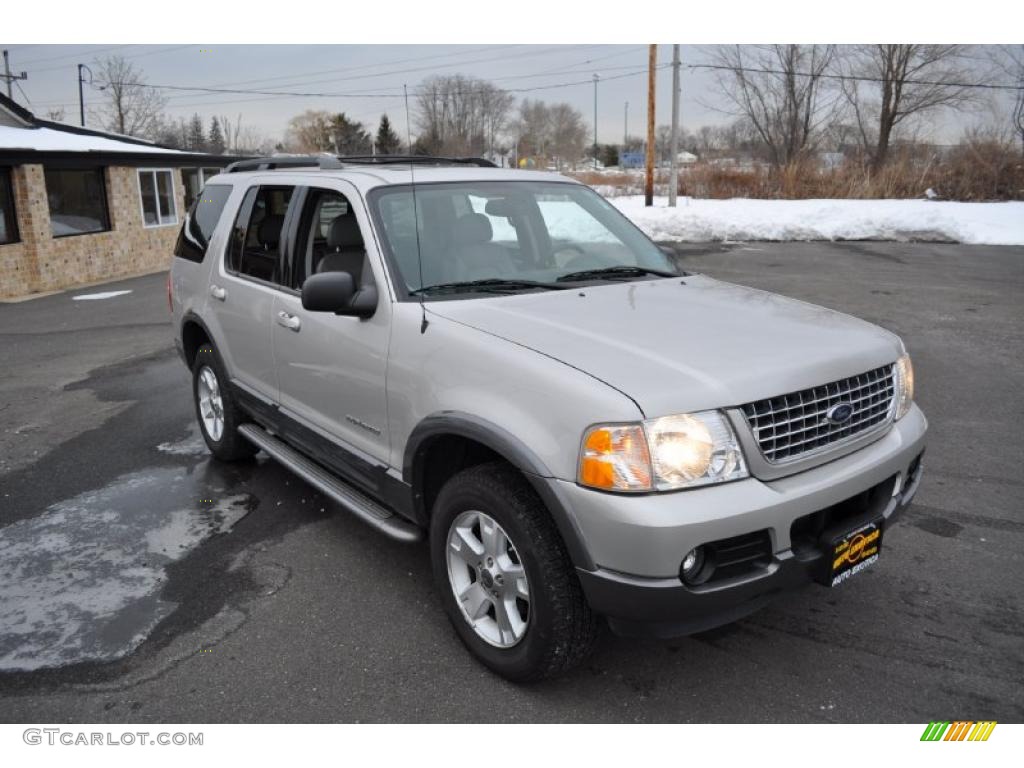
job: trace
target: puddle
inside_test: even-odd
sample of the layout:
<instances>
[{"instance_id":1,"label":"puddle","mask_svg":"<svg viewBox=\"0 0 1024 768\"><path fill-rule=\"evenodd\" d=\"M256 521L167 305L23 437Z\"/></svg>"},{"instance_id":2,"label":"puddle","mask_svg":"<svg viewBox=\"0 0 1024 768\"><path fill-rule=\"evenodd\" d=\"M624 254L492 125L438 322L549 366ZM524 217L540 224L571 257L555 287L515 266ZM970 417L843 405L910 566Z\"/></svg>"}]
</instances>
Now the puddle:
<instances>
[{"instance_id":1,"label":"puddle","mask_svg":"<svg viewBox=\"0 0 1024 768\"><path fill-rule=\"evenodd\" d=\"M159 599L167 579L166 566L186 555L209 537L229 531L252 508L249 494L219 495L217 478L207 471L207 461L192 468L153 469L124 475L105 487L53 504L37 517L16 522L0 530L0 671L26 671L88 661L110 661L123 657L140 645L157 624L174 610L177 604Z\"/></svg>"},{"instance_id":2,"label":"puddle","mask_svg":"<svg viewBox=\"0 0 1024 768\"><path fill-rule=\"evenodd\" d=\"M192 423L189 427L189 435L180 440L172 442L164 442L157 445L157 449L162 452L173 455L197 456L206 455L209 451L199 431L198 424Z\"/></svg>"}]
</instances>

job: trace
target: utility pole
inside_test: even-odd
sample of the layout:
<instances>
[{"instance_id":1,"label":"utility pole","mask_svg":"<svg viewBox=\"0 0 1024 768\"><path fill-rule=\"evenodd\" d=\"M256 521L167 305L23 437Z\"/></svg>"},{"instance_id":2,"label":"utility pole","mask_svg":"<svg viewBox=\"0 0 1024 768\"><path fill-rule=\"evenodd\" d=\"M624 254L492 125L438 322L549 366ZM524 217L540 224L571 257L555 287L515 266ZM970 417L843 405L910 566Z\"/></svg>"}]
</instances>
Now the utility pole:
<instances>
[{"instance_id":1,"label":"utility pole","mask_svg":"<svg viewBox=\"0 0 1024 768\"><path fill-rule=\"evenodd\" d=\"M83 84L84 80L83 75L83 70L88 72L90 78L89 82L92 83L93 74L88 66L83 64L78 64L78 84L80 111L80 123L83 128L85 125L84 99L83 92Z\"/></svg>"},{"instance_id":2,"label":"utility pole","mask_svg":"<svg viewBox=\"0 0 1024 768\"><path fill-rule=\"evenodd\" d=\"M623 148L624 152L628 139L628 116L629 102L625 101L624 120Z\"/></svg>"},{"instance_id":3,"label":"utility pole","mask_svg":"<svg viewBox=\"0 0 1024 768\"><path fill-rule=\"evenodd\" d=\"M670 145L670 175L668 201L669 207L676 207L678 187L678 146L680 94L680 45L674 44L673 49L672 106L671 136Z\"/></svg>"},{"instance_id":4,"label":"utility pole","mask_svg":"<svg viewBox=\"0 0 1024 768\"><path fill-rule=\"evenodd\" d=\"M598 166L598 150L597 127L597 88L599 80L599 75L595 73L593 76L594 86L594 116L593 139L593 157L594 169L596 170Z\"/></svg>"},{"instance_id":5,"label":"utility pole","mask_svg":"<svg viewBox=\"0 0 1024 768\"><path fill-rule=\"evenodd\" d=\"M645 190L645 207L653 206L654 182L655 134L655 96L657 53L657 44L651 44L649 49L648 96L646 167Z\"/></svg>"},{"instance_id":6,"label":"utility pole","mask_svg":"<svg viewBox=\"0 0 1024 768\"><path fill-rule=\"evenodd\" d=\"M27 80L27 72L23 71L18 75L13 75L10 70L9 61L9 50L3 49L4 71L3 78L6 84L7 97L13 100L12 89L12 82L19 80Z\"/></svg>"}]
</instances>

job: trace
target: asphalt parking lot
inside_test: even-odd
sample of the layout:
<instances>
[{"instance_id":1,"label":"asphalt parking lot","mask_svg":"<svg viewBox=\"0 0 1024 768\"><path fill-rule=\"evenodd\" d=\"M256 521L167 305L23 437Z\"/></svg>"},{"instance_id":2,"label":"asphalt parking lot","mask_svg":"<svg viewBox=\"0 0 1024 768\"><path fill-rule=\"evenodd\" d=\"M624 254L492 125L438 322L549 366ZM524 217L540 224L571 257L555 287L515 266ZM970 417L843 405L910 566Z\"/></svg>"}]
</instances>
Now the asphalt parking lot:
<instances>
[{"instance_id":1,"label":"asphalt parking lot","mask_svg":"<svg viewBox=\"0 0 1024 768\"><path fill-rule=\"evenodd\" d=\"M489 674L463 650L433 595L426 550L381 538L271 461L225 466L211 462L194 428L188 374L172 350L162 274L0 307L0 671L0 722L464 721L825 722L1024 720L1024 248L872 243L679 245L680 260L689 270L782 293L863 317L903 335L915 361L919 402L932 423L923 485L901 525L888 532L880 564L835 590L811 586L734 625L677 641L635 641L604 635L587 666L552 682L519 688ZM75 301L72 296L115 289L132 293L96 301Z\"/></svg>"}]
</instances>

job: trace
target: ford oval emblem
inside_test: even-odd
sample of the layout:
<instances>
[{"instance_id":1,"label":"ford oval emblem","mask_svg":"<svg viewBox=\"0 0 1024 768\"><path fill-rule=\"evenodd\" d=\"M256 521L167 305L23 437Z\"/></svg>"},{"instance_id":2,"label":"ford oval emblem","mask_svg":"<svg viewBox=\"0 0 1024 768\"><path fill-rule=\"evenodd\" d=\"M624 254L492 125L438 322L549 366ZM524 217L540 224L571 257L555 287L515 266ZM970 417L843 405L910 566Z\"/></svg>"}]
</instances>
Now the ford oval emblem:
<instances>
[{"instance_id":1,"label":"ford oval emblem","mask_svg":"<svg viewBox=\"0 0 1024 768\"><path fill-rule=\"evenodd\" d=\"M849 403L838 403L827 410L825 416L827 421L835 425L840 425L845 423L850 420L853 414L853 406Z\"/></svg>"}]
</instances>

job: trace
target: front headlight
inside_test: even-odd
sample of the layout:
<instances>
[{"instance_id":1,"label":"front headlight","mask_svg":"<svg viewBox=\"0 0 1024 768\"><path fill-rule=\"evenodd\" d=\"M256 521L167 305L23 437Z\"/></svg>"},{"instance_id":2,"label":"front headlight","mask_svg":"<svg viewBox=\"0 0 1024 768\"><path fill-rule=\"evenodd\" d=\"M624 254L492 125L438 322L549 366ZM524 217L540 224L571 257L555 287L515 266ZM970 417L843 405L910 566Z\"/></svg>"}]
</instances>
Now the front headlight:
<instances>
[{"instance_id":1,"label":"front headlight","mask_svg":"<svg viewBox=\"0 0 1024 768\"><path fill-rule=\"evenodd\" d=\"M674 490L744 478L749 475L738 442L727 420L719 411L706 411L690 414L680 414L647 420L640 424L595 425L585 433L579 468L579 482L584 485L605 490L631 492L657 490Z\"/></svg>"},{"instance_id":2,"label":"front headlight","mask_svg":"<svg viewBox=\"0 0 1024 768\"><path fill-rule=\"evenodd\" d=\"M903 354L895 364L894 371L896 379L896 406L895 419L899 420L909 412L914 396L914 372L909 354Z\"/></svg>"}]
</instances>

